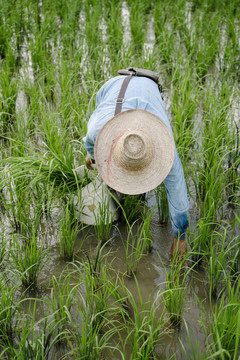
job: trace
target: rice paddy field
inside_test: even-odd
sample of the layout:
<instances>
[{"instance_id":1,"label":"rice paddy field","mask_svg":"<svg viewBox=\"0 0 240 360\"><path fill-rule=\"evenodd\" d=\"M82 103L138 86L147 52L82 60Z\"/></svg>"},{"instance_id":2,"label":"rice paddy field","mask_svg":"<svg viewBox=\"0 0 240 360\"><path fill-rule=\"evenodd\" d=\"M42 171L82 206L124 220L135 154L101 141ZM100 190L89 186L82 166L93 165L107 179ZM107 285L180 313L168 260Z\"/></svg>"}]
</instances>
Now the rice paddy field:
<instances>
[{"instance_id":1,"label":"rice paddy field","mask_svg":"<svg viewBox=\"0 0 240 360\"><path fill-rule=\"evenodd\" d=\"M0 358L21 360L100 359L128 360L203 359L240 360L240 180L239 173L240 151L240 0L67 0L0 0L0 277ZM106 202L102 203L95 225L86 225L80 220L84 210L81 200L81 189L91 181L86 171L80 176L76 169L85 163L86 152L82 140L86 133L88 120L95 107L95 96L100 87L120 70L131 66L150 69L159 73L166 110L173 128L176 145L184 168L190 205L190 224L187 236L189 269L183 269L169 261L172 238L165 188L161 185L143 199L126 196L121 207L122 217L117 221L113 221Z\"/></svg>"}]
</instances>

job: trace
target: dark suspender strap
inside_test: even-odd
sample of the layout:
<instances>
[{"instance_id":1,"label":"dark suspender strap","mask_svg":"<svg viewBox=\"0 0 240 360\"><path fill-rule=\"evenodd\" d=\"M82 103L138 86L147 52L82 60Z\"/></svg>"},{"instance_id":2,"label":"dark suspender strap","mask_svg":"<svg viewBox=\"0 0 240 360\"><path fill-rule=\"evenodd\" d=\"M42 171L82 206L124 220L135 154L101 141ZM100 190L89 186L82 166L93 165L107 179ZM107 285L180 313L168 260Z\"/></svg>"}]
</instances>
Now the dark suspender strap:
<instances>
[{"instance_id":1,"label":"dark suspender strap","mask_svg":"<svg viewBox=\"0 0 240 360\"><path fill-rule=\"evenodd\" d=\"M121 112L123 101L124 103L124 96L129 83L134 73L128 72L129 75L128 76L124 78L117 100L116 99L115 115L119 114Z\"/></svg>"}]
</instances>

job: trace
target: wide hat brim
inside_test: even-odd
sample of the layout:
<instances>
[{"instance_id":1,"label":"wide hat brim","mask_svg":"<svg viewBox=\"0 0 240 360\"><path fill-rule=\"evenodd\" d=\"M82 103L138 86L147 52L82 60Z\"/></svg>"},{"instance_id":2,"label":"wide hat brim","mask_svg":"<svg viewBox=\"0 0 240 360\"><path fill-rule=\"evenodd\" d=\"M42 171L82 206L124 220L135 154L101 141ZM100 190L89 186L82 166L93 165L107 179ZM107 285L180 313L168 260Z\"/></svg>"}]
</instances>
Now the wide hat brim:
<instances>
[{"instance_id":1,"label":"wide hat brim","mask_svg":"<svg viewBox=\"0 0 240 360\"><path fill-rule=\"evenodd\" d=\"M172 133L164 122L156 115L147 111L139 109L134 109L121 112L112 118L102 127L97 136L94 147L94 156L99 175L106 184L115 190L125 194L133 195L145 193L155 188L162 183L171 170L174 159L174 152L175 148ZM128 168L127 169L120 166L114 154L118 140L124 134L138 131L148 138L151 145L151 158L144 168L132 170Z\"/></svg>"}]
</instances>

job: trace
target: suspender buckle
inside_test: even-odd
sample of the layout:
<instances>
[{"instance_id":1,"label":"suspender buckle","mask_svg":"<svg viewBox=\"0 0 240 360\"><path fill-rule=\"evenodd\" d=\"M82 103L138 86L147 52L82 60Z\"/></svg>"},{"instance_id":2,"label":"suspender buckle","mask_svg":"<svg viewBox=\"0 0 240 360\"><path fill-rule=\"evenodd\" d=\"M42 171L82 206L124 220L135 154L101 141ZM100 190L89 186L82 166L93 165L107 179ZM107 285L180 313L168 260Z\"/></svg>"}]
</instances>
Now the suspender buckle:
<instances>
[{"instance_id":1,"label":"suspender buckle","mask_svg":"<svg viewBox=\"0 0 240 360\"><path fill-rule=\"evenodd\" d=\"M124 100L124 98L117 98L115 101L116 104L123 104Z\"/></svg>"}]
</instances>

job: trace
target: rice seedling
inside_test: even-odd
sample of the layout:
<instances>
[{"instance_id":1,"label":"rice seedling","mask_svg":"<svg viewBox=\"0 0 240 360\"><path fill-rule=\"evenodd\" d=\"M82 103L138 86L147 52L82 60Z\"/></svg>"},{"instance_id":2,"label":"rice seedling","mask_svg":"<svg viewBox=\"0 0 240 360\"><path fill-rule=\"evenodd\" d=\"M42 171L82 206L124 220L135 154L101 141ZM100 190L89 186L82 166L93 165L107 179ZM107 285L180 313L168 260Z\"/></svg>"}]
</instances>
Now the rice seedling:
<instances>
[{"instance_id":1,"label":"rice seedling","mask_svg":"<svg viewBox=\"0 0 240 360\"><path fill-rule=\"evenodd\" d=\"M222 359L232 359L237 360L239 357L240 321L239 282L236 285L236 287L232 287L229 282L227 292L227 296L223 295L219 303L217 302L213 308L211 313L210 334L210 338L208 339L209 347L209 351L211 355L209 358Z\"/></svg>"},{"instance_id":2,"label":"rice seedling","mask_svg":"<svg viewBox=\"0 0 240 360\"><path fill-rule=\"evenodd\" d=\"M201 264L203 260L205 255L209 252L209 247L210 237L211 233L214 228L216 224L212 223L211 219L207 217L203 218L200 218L193 229L189 228L188 233L188 239L191 250L190 254L192 259L193 263L197 264Z\"/></svg>"},{"instance_id":3,"label":"rice seedling","mask_svg":"<svg viewBox=\"0 0 240 360\"><path fill-rule=\"evenodd\" d=\"M207 268L208 276L210 287L210 296L216 296L219 288L223 291L227 283L227 279L229 270L228 263L228 259L229 253L234 248L233 240L229 240L229 235L228 228L222 225L220 229L215 229L211 235L209 250L209 256L207 256L207 262L208 266Z\"/></svg>"},{"instance_id":4,"label":"rice seedling","mask_svg":"<svg viewBox=\"0 0 240 360\"><path fill-rule=\"evenodd\" d=\"M136 285L138 298L136 299L134 295L126 288L126 294L128 303L131 308L131 312L127 318L126 327L127 337L123 340L122 338L122 345L119 351L122 359L128 358L132 360L139 359L155 359L155 348L157 344L161 342L161 337L169 331L167 327L166 321L164 318L164 312L161 312L159 308L161 294L159 291L153 301L149 299L146 303L143 300L139 284L135 276L134 278ZM127 353L128 346L130 346L130 354ZM140 306L139 308L138 302L139 300Z\"/></svg>"},{"instance_id":5,"label":"rice seedling","mask_svg":"<svg viewBox=\"0 0 240 360\"><path fill-rule=\"evenodd\" d=\"M10 222L13 228L18 232L21 228L21 223L25 224L24 223L24 216L22 212L22 208L23 208L25 204L25 200L23 190L24 182L22 181L15 181L14 183L13 179L7 179L5 183L8 193L9 194L2 193L2 200Z\"/></svg>"},{"instance_id":6,"label":"rice seedling","mask_svg":"<svg viewBox=\"0 0 240 360\"><path fill-rule=\"evenodd\" d=\"M12 71L8 64L3 63L1 67L0 78L0 84L2 96L0 104L0 111L2 115L1 118L1 136L8 133L9 130L14 122L15 118L15 104L17 96L17 79L12 73Z\"/></svg>"},{"instance_id":7,"label":"rice seedling","mask_svg":"<svg viewBox=\"0 0 240 360\"><path fill-rule=\"evenodd\" d=\"M103 280L100 273L94 272L89 263L85 263L87 264L82 264L85 271L83 275L85 276L81 275L80 279L85 291L84 295L80 294L80 298L78 300L78 306L84 316L88 316L84 313L86 312L90 313L94 319L92 325L96 324L95 325L99 330L105 320L105 316L109 309L108 302L111 293L109 290L108 281L105 276L106 275L105 268L101 266L101 270L103 270ZM106 281L106 286L103 285Z\"/></svg>"},{"instance_id":8,"label":"rice seedling","mask_svg":"<svg viewBox=\"0 0 240 360\"><path fill-rule=\"evenodd\" d=\"M89 51L92 55L92 50L95 49L95 51L96 49L95 56L93 54L93 59L95 59L97 54L96 53L98 50L99 37L95 35L98 34L99 36L99 30L98 32L101 12L101 6L95 2L94 6L88 6L88 4L86 1L84 8L85 15L86 19L85 26L85 34L89 50Z\"/></svg>"},{"instance_id":9,"label":"rice seedling","mask_svg":"<svg viewBox=\"0 0 240 360\"><path fill-rule=\"evenodd\" d=\"M90 312L95 318L96 326L103 325L107 318L122 316L124 316L127 306L125 301L126 297L122 282L117 274L114 273L111 264L106 264L102 262L101 267L97 273L93 271L90 263L77 263L75 272L81 286L80 292L78 293L79 297L76 298L78 307L83 312ZM96 317L95 314L99 314Z\"/></svg>"},{"instance_id":10,"label":"rice seedling","mask_svg":"<svg viewBox=\"0 0 240 360\"><path fill-rule=\"evenodd\" d=\"M6 236L4 226L1 230L2 232L0 238L1 239L0 242L0 269L3 265L3 263L6 255L7 247L7 238Z\"/></svg>"},{"instance_id":11,"label":"rice seedling","mask_svg":"<svg viewBox=\"0 0 240 360\"><path fill-rule=\"evenodd\" d=\"M0 346L7 346L8 342L13 340L15 334L16 328L18 325L17 315L20 309L20 305L21 301L18 297L18 293L20 285L16 280L14 276L12 280L6 278L8 277L2 271L0 281L1 306L0 315Z\"/></svg>"},{"instance_id":12,"label":"rice seedling","mask_svg":"<svg viewBox=\"0 0 240 360\"><path fill-rule=\"evenodd\" d=\"M169 75L172 75L173 67L173 58L176 51L176 31L173 27L172 20L171 18L166 17L166 13L170 10L166 4L161 4L155 1L154 12L154 26L157 45L157 55L160 61L163 65Z\"/></svg>"},{"instance_id":13,"label":"rice seedling","mask_svg":"<svg viewBox=\"0 0 240 360\"><path fill-rule=\"evenodd\" d=\"M219 51L219 32L218 19L218 15L216 12L215 16L210 16L210 14L205 13L205 16L203 17L198 16L196 19L196 24L195 26L197 39L199 31L204 34L204 42L202 36L200 43L193 42L195 49L195 54L193 54L194 58L194 62L196 66L196 70L199 78L204 82L209 71L211 65L213 65L217 55Z\"/></svg>"},{"instance_id":14,"label":"rice seedling","mask_svg":"<svg viewBox=\"0 0 240 360\"><path fill-rule=\"evenodd\" d=\"M44 149L40 149L45 153L32 151L28 156L11 156L1 161L9 164L2 172L1 187L7 186L9 180L5 173L10 174L15 184L16 182L15 189L21 188L20 196L24 189L35 188L36 184L51 184L59 194L67 192L75 191L82 186L84 186L91 181L86 177L80 178L75 170L75 158L76 152L74 146L75 146L74 142L67 143L63 142L64 136L62 133L57 137L56 135L59 131L55 123L55 117L50 121L46 118L46 114L42 113L44 119L43 123L46 143ZM82 152L78 149L77 153L82 159L83 155ZM22 182L22 186L17 187L20 183ZM66 129L64 134L67 136Z\"/></svg>"},{"instance_id":15,"label":"rice seedling","mask_svg":"<svg viewBox=\"0 0 240 360\"><path fill-rule=\"evenodd\" d=\"M78 282L74 287L71 283L71 276L64 271L57 280L55 276L52 277L52 286L51 293L50 306L52 313L53 321L55 325L55 332L59 335L63 333L68 326L69 322L69 317L70 311L73 305L74 301L78 288Z\"/></svg>"},{"instance_id":16,"label":"rice seedling","mask_svg":"<svg viewBox=\"0 0 240 360\"><path fill-rule=\"evenodd\" d=\"M228 200L230 205L234 207L235 206L237 206L238 198L237 200L238 195L239 185L238 177L239 169L239 158L240 150L239 133L239 129L238 125L235 120L232 125L232 131L229 131L229 138L228 142L229 144L228 163L228 167L227 178L228 186L227 190L228 194Z\"/></svg>"},{"instance_id":17,"label":"rice seedling","mask_svg":"<svg viewBox=\"0 0 240 360\"><path fill-rule=\"evenodd\" d=\"M74 248L76 241L78 235L80 230L80 226L76 218L73 203L72 204L73 199L70 198L67 203L68 204L64 205L63 214L60 219L59 239L60 249L61 254L64 259L68 260L72 260L74 252Z\"/></svg>"},{"instance_id":18,"label":"rice seedling","mask_svg":"<svg viewBox=\"0 0 240 360\"><path fill-rule=\"evenodd\" d=\"M211 157L214 152L218 150L218 154L222 154L222 158L218 158L218 162L214 160L214 163L210 168L208 164L210 160L204 159L205 165L209 169L200 170L198 175L194 175L193 180L196 187L196 193L199 198L203 200L199 202L201 217L208 217L210 221L215 221L219 212L221 211L223 204L223 194L225 193L226 183L226 174L223 170L223 164L224 166L226 152L223 148L219 149L213 147L211 151ZM219 176L216 179L216 174ZM209 147L210 150L210 144Z\"/></svg>"},{"instance_id":19,"label":"rice seedling","mask_svg":"<svg viewBox=\"0 0 240 360\"><path fill-rule=\"evenodd\" d=\"M177 261L177 253L175 253L169 271L169 273L165 267L166 281L165 285L166 289L162 293L163 298L163 302L168 312L171 325L175 326L180 325L183 318L183 313L187 296L187 290L188 292L186 280L187 279L188 271L184 271L182 267L186 260L186 256L181 262Z\"/></svg>"},{"instance_id":20,"label":"rice seedling","mask_svg":"<svg viewBox=\"0 0 240 360\"><path fill-rule=\"evenodd\" d=\"M128 230L128 232L126 242L124 245L125 247L125 251L127 270L127 274L129 277L133 277L137 270L138 265L142 257L144 250L145 246L145 242L143 236L144 227L141 224L136 233L134 233L134 228L137 222L136 220L132 225L129 225Z\"/></svg>"},{"instance_id":21,"label":"rice seedling","mask_svg":"<svg viewBox=\"0 0 240 360\"><path fill-rule=\"evenodd\" d=\"M100 358L106 350L106 349L111 348L110 340L117 329L110 329L103 334L99 335L99 329L96 325L94 315L93 317L90 313L80 314L80 318L78 324L75 324L73 317L70 320L72 327L73 328L67 331L66 338L71 349L63 359L91 359L96 360Z\"/></svg>"},{"instance_id":22,"label":"rice seedling","mask_svg":"<svg viewBox=\"0 0 240 360\"><path fill-rule=\"evenodd\" d=\"M110 50L112 54L115 54L115 49L116 49L120 50L122 46L123 36L123 25L121 15L121 8L119 3L114 1L115 2L111 2L106 6L107 18L107 23L108 35L111 39L112 40L108 42L110 46Z\"/></svg>"},{"instance_id":23,"label":"rice seedling","mask_svg":"<svg viewBox=\"0 0 240 360\"><path fill-rule=\"evenodd\" d=\"M145 206L144 211L144 213L142 221L142 223L140 226L139 235L140 239L142 237L144 240L147 253L150 253L152 250L152 235L150 225L151 227L151 220L153 215L154 209L151 211L147 211Z\"/></svg>"},{"instance_id":24,"label":"rice seedling","mask_svg":"<svg viewBox=\"0 0 240 360\"><path fill-rule=\"evenodd\" d=\"M182 342L180 339L180 341L185 355L187 360L204 360L209 359L206 355L200 348L200 346L197 340L196 341L196 347L191 338L191 337L188 326L185 320L184 321L183 319L186 330L189 342L191 349L191 355L188 354L186 348Z\"/></svg>"},{"instance_id":25,"label":"rice seedling","mask_svg":"<svg viewBox=\"0 0 240 360\"><path fill-rule=\"evenodd\" d=\"M44 251L42 241L40 245L38 243L36 234L33 234L32 238L27 240L27 241L24 245L24 239L20 240L17 236L13 234L13 241L14 247L9 250L12 259L12 263L14 266L14 271L23 284L26 288L31 287L36 287L39 274L42 268L47 260L47 253L48 249L45 250Z\"/></svg>"},{"instance_id":26,"label":"rice seedling","mask_svg":"<svg viewBox=\"0 0 240 360\"><path fill-rule=\"evenodd\" d=\"M160 185L154 189L154 193L156 200L159 218L159 222L162 224L167 224L169 217L169 211L168 206L167 193L164 184L162 184Z\"/></svg>"},{"instance_id":27,"label":"rice seedling","mask_svg":"<svg viewBox=\"0 0 240 360\"><path fill-rule=\"evenodd\" d=\"M30 305L27 313L25 316L21 314L18 315L19 320L18 322L18 326L16 330L16 335L14 341L14 345L10 343L7 352L11 357L11 359L17 360L24 359L34 359L38 360L43 359L48 359L51 351L55 345L64 334L65 333L61 333L57 335L54 335L55 329L55 325L54 321L52 321L50 316L46 316L38 321L36 320L36 316L37 300L35 300L32 308L31 304Z\"/></svg>"},{"instance_id":28,"label":"rice seedling","mask_svg":"<svg viewBox=\"0 0 240 360\"><path fill-rule=\"evenodd\" d=\"M240 250L239 245L240 239L239 235L233 237L233 235L232 236L232 246L228 254L227 259L229 266L230 270L230 274L233 278L234 279L238 279L239 274L240 270ZM234 229L239 226L240 222L240 218L236 213L235 215L235 219L233 223L231 224L232 232L234 234L238 234L238 230Z\"/></svg>"},{"instance_id":29,"label":"rice seedling","mask_svg":"<svg viewBox=\"0 0 240 360\"><path fill-rule=\"evenodd\" d=\"M204 108L205 117L203 119L203 128L202 130L203 136L201 140L202 142L199 152L196 152L196 164L195 168L196 174L193 178L198 198L202 199L201 212L202 216L211 211L213 219L216 217L217 211L223 204L223 195L227 186L227 172L225 166L228 154L225 143L226 139L224 134L228 132L228 122L226 121L227 113L229 106L229 95L228 93L224 99L224 89L219 89L218 97L214 94L212 90L207 90ZM213 107L213 100L215 106Z\"/></svg>"},{"instance_id":30,"label":"rice seedling","mask_svg":"<svg viewBox=\"0 0 240 360\"><path fill-rule=\"evenodd\" d=\"M130 3L130 22L132 38L135 50L137 53L142 51L142 49L144 41L146 34L146 26L147 18L146 13L147 15L148 8L147 4L142 2L138 0L131 0Z\"/></svg>"},{"instance_id":31,"label":"rice seedling","mask_svg":"<svg viewBox=\"0 0 240 360\"><path fill-rule=\"evenodd\" d=\"M142 211L144 207L145 199L145 194L133 196L125 195L123 194L120 200L121 216L121 221L130 224L142 216Z\"/></svg>"},{"instance_id":32,"label":"rice seedling","mask_svg":"<svg viewBox=\"0 0 240 360\"><path fill-rule=\"evenodd\" d=\"M104 194L104 188L102 191L102 201L98 206L98 211L97 216L94 212L96 226L95 224L95 229L98 241L100 245L101 246L109 240L110 240L110 235L111 233L114 216L114 215L109 208L109 204L111 199L110 195L109 197Z\"/></svg>"},{"instance_id":33,"label":"rice seedling","mask_svg":"<svg viewBox=\"0 0 240 360\"><path fill-rule=\"evenodd\" d=\"M125 313L124 306L124 298L115 281L110 275L106 266L101 266L101 274L93 273L89 263L77 263L73 265L75 268L72 273L73 278L78 278L78 291L75 297L74 306L75 311L73 315L69 315L69 329L67 335L67 339L71 349L70 354L72 359L79 358L87 358L98 359L103 350L112 348L109 342L113 335L124 326L119 322L118 317L122 317ZM77 325L73 318L78 318Z\"/></svg>"}]
</instances>

